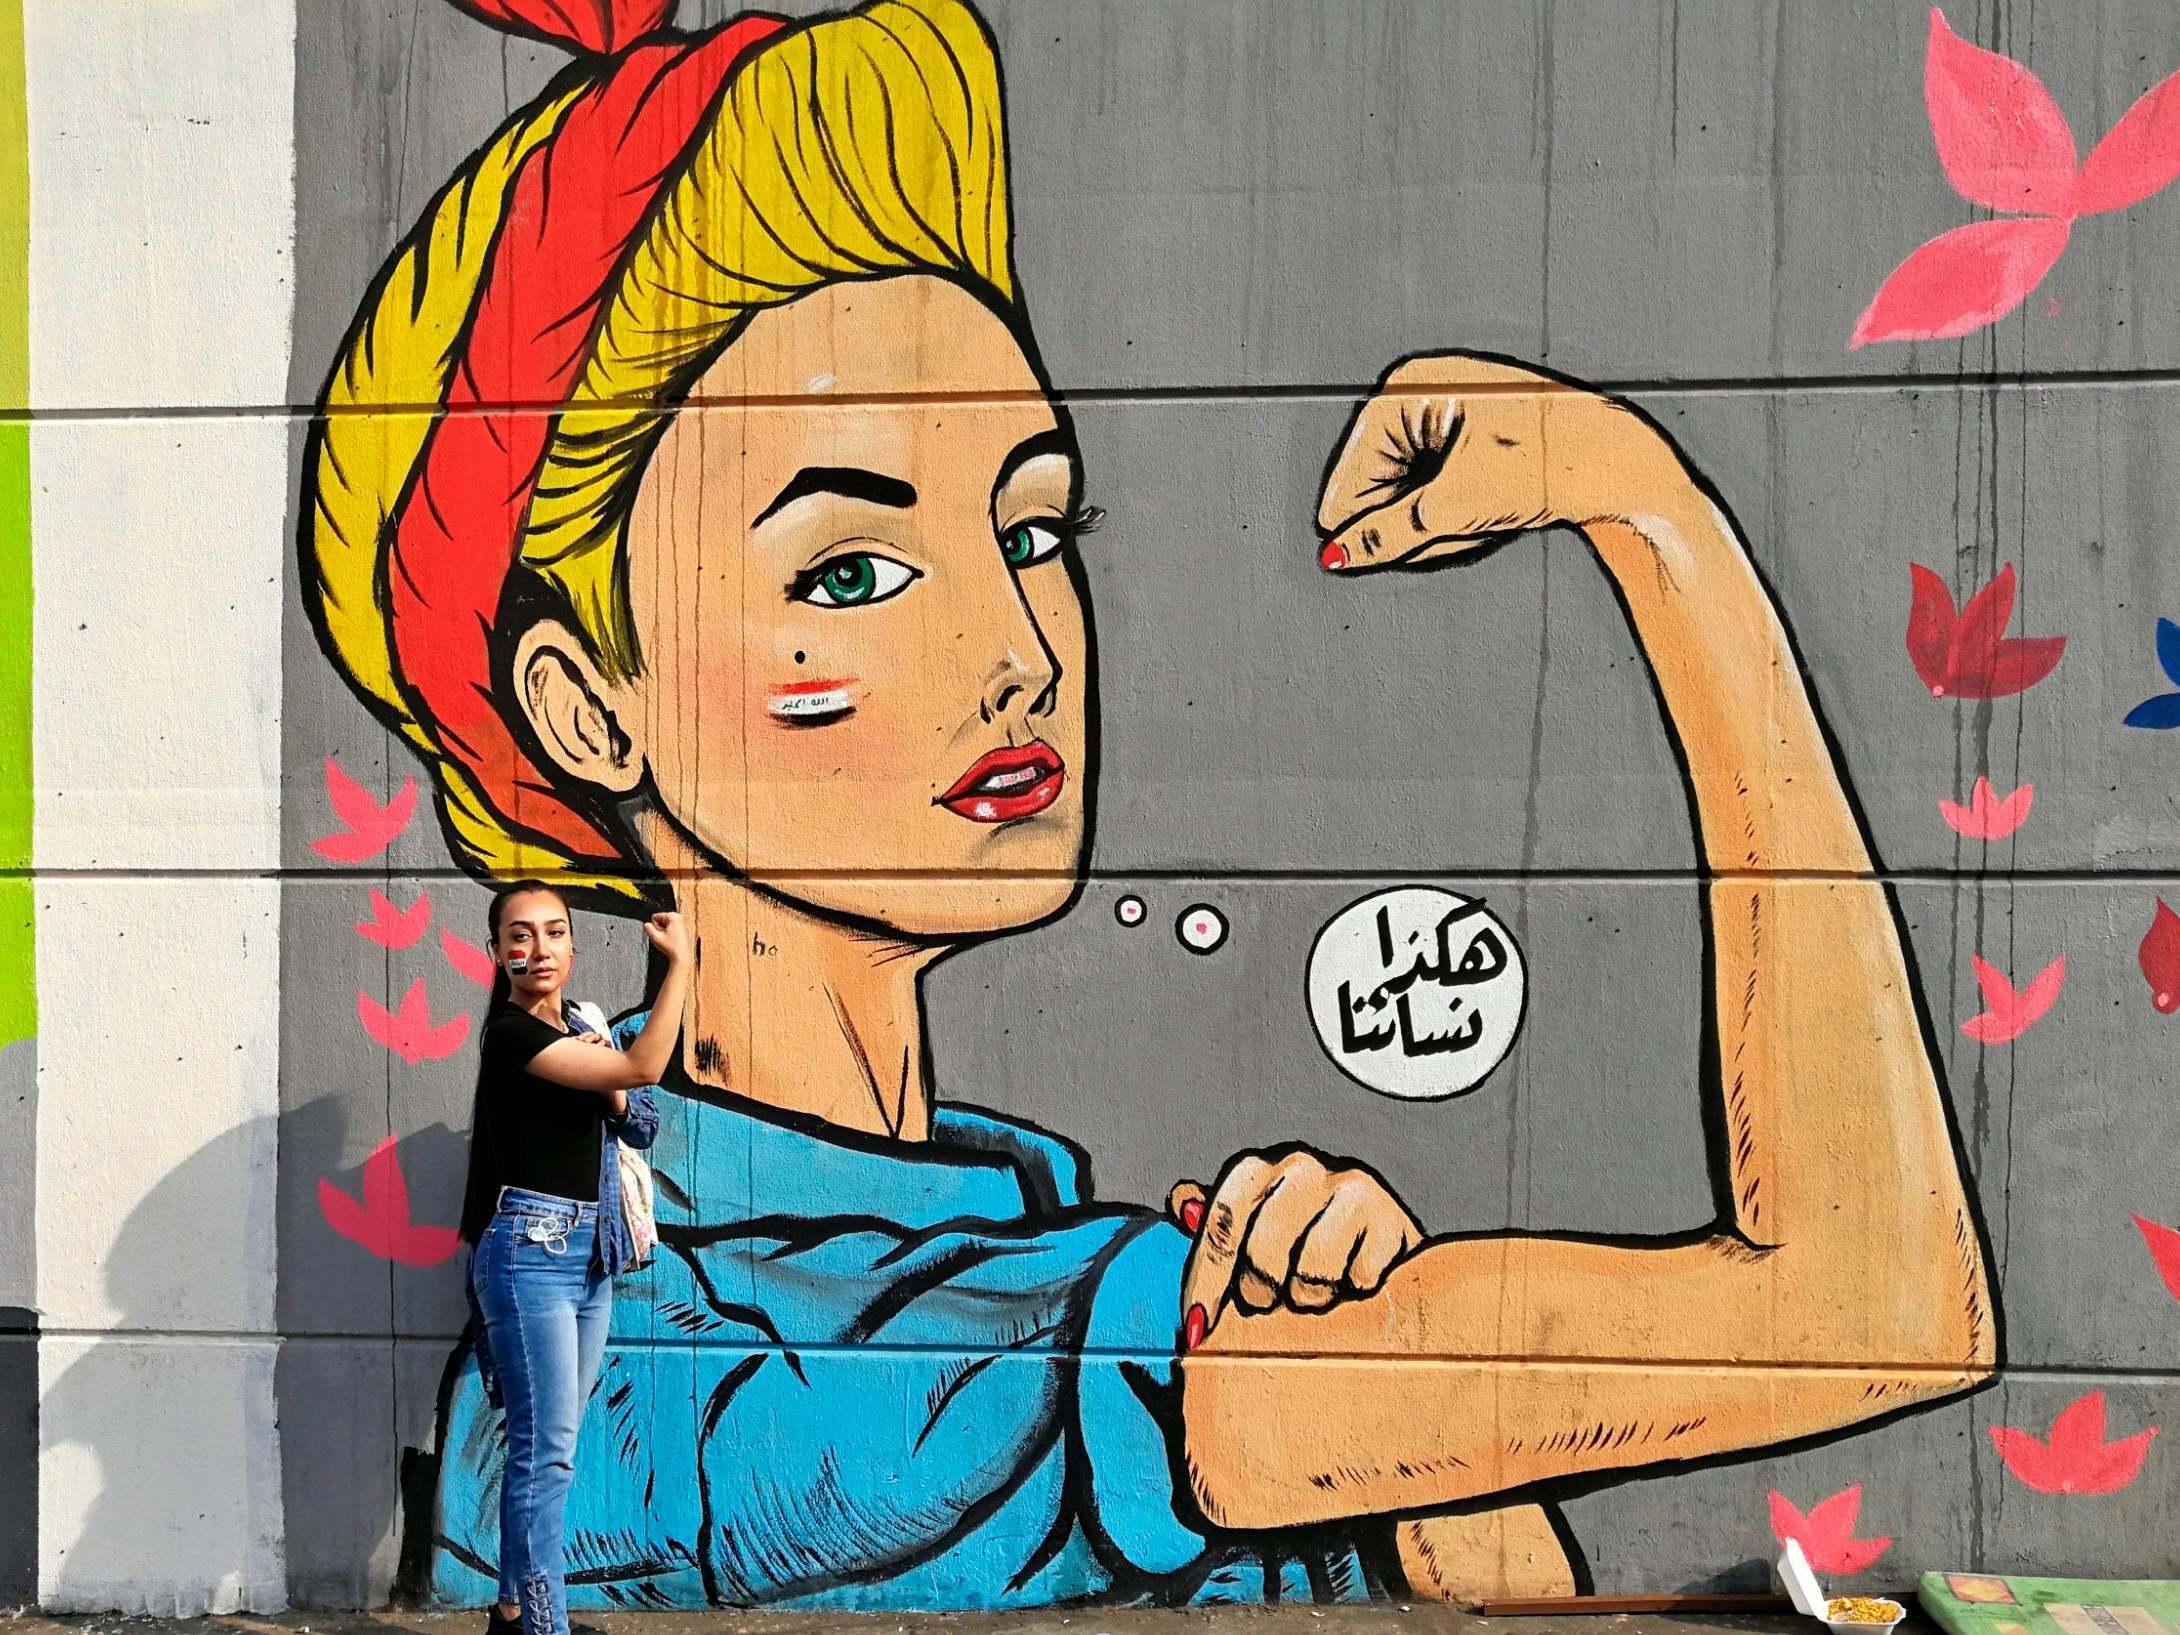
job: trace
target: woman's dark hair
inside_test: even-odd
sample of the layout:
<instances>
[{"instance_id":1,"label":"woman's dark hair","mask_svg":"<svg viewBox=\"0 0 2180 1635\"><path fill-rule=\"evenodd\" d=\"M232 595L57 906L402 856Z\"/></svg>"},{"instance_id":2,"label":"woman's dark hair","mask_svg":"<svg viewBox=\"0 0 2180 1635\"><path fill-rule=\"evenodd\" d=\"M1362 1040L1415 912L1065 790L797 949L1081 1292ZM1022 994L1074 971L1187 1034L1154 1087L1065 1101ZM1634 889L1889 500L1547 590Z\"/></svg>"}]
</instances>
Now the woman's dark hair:
<instances>
[{"instance_id":1,"label":"woman's dark hair","mask_svg":"<svg viewBox=\"0 0 2180 1635\"><path fill-rule=\"evenodd\" d=\"M512 1000L511 984L503 967L497 960L497 946L505 905L517 896L535 892L551 895L567 910L572 924L572 914L566 897L560 888L542 880L528 879L503 886L495 892L488 905L487 916L489 944L495 955L495 966L491 997L493 1005Z\"/></svg>"},{"instance_id":2,"label":"woman's dark hair","mask_svg":"<svg viewBox=\"0 0 2180 1635\"><path fill-rule=\"evenodd\" d=\"M500 1185L498 1163L491 1149L490 1133L483 1117L484 1064L480 1053L477 1085L472 1109L470 1154L460 1232L474 1246L495 1213ZM511 981L497 957L501 924L507 902L520 895L539 892L553 896L567 910L567 897L560 888L542 880L528 879L501 886L494 894L487 909L488 938L495 957L491 1002L492 1008L512 1001Z\"/></svg>"}]
</instances>

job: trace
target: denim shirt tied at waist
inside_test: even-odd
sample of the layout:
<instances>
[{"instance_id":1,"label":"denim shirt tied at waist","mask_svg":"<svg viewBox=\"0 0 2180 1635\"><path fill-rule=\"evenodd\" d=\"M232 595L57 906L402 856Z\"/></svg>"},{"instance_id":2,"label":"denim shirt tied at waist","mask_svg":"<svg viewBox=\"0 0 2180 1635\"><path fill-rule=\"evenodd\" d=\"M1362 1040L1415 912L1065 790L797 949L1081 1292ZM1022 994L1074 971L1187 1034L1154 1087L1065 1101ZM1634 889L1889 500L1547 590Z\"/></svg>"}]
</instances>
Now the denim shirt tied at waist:
<instances>
[{"instance_id":1,"label":"denim shirt tied at waist","mask_svg":"<svg viewBox=\"0 0 2180 1635\"><path fill-rule=\"evenodd\" d=\"M652 1146L660 1125L653 1086L630 1090L626 1110L603 1121L595 1242L591 1264L592 1273L614 1276L634 1269L637 1263L634 1244L622 1207L619 1158L621 1145L640 1152ZM473 1281L465 1274L464 1287L469 1306L477 1360L488 1402L496 1409L504 1406ZM562 1012L571 1032L589 1034L597 1030L566 1001ZM641 1016L613 1029L610 1036L615 1046L624 1050L643 1020Z\"/></svg>"}]
</instances>

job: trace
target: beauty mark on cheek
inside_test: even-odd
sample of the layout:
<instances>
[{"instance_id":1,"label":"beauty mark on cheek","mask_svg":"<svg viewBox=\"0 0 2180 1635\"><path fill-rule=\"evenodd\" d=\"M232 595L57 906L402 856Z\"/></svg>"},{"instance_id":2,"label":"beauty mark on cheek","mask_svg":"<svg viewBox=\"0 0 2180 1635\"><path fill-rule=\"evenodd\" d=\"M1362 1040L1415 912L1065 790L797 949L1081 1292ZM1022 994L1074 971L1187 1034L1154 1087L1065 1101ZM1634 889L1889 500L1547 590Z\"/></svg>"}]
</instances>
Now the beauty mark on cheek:
<instances>
[{"instance_id":1,"label":"beauty mark on cheek","mask_svg":"<svg viewBox=\"0 0 2180 1635\"><path fill-rule=\"evenodd\" d=\"M787 684L772 689L766 705L767 712L777 724L790 727L804 727L829 724L853 713L855 706L852 692L856 678L823 678Z\"/></svg>"}]
</instances>

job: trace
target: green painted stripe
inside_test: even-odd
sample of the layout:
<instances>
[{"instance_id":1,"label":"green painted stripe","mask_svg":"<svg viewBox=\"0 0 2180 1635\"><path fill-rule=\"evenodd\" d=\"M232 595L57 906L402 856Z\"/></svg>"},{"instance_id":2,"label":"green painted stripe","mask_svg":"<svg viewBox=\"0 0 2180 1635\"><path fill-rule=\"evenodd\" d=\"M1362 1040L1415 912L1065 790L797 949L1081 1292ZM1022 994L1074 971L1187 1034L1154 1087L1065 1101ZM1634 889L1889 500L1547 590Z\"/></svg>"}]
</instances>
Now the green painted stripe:
<instances>
[{"instance_id":1,"label":"green painted stripe","mask_svg":"<svg viewBox=\"0 0 2180 1635\"><path fill-rule=\"evenodd\" d=\"M0 1002L0 1045L34 1034L36 1015L32 888L27 875L33 856L31 497L29 427L17 416L0 425L0 872ZM23 17L18 0L0 0L0 408L27 408L29 384L28 315L29 172Z\"/></svg>"}]
</instances>

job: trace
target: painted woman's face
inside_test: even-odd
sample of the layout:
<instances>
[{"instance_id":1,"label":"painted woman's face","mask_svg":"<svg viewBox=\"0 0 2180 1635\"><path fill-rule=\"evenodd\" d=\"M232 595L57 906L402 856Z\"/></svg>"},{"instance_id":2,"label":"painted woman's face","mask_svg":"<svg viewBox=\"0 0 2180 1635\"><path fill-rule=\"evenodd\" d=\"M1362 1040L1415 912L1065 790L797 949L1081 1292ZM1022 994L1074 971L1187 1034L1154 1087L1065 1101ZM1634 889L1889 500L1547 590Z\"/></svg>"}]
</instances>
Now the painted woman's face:
<instances>
[{"instance_id":1,"label":"painted woman's face","mask_svg":"<svg viewBox=\"0 0 2180 1635\"><path fill-rule=\"evenodd\" d=\"M659 446L641 484L629 531L630 592L646 673L635 685L641 750L664 813L702 848L791 898L924 938L986 933L1031 923L1065 906L1080 862L1090 781L1086 612L1071 549L1081 477L1072 439L1009 327L961 288L929 276L835 286L755 317L694 392Z\"/></svg>"}]
</instances>

